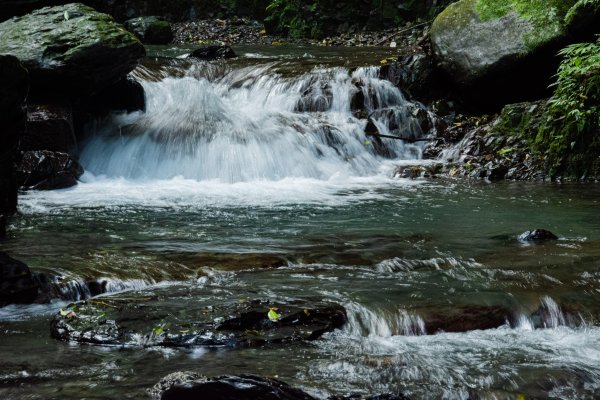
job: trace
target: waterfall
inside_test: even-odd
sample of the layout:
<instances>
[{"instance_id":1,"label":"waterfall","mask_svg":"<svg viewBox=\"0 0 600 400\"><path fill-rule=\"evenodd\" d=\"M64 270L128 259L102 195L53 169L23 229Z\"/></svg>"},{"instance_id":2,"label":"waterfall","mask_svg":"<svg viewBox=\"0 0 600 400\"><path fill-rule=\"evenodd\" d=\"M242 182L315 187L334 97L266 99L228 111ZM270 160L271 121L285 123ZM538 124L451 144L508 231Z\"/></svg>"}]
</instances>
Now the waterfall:
<instances>
[{"instance_id":1,"label":"waterfall","mask_svg":"<svg viewBox=\"0 0 600 400\"><path fill-rule=\"evenodd\" d=\"M231 68L198 76L192 72L142 81L146 96L146 112L112 115L91 127L80 158L87 171L97 176L138 180L181 178L228 183L260 181L276 181L287 178L307 178L323 180L336 176L369 176L377 172L384 158L401 159L419 159L423 146L393 139L379 139L364 135L369 118L381 134L397 134L403 137L418 138L427 133L423 121L430 117L423 108L406 100L398 89L389 82L378 78L378 68L359 68L351 72L343 68L318 68L297 76L284 76L276 71L273 64L259 66ZM147 71L138 72L138 76L147 77Z\"/></svg>"}]
</instances>

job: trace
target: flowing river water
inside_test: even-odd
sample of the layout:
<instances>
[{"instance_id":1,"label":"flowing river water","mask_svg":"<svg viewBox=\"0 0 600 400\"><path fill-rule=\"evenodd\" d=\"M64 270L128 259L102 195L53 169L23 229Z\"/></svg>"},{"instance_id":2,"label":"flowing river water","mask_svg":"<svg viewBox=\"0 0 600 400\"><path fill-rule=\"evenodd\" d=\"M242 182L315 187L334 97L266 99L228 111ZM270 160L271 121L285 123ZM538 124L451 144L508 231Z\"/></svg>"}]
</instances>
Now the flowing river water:
<instances>
[{"instance_id":1,"label":"flowing river water","mask_svg":"<svg viewBox=\"0 0 600 400\"><path fill-rule=\"evenodd\" d=\"M389 55L386 50L243 49L239 60L215 63L150 58L133 73L142 80L147 98L147 112L110 116L89 128L89 136L79 149L86 172L78 186L65 190L23 193L20 197L20 215L12 223L9 240L0 244L0 249L27 263L34 271L59 276L63 299L32 306L8 306L0 310L0 399L140 399L165 374L188 369L211 376L245 373L276 377L321 398L336 394L401 392L413 399L599 398L600 392L600 219L598 215L600 188L594 185L478 182L397 178L393 172L398 164L419 162L423 145L388 139L383 153L364 132L366 121L351 113L352 99L362 90L363 107L383 134L399 130L414 137L427 136L411 104L391 84L378 78L378 68L367 66ZM157 314L184 317L189 309L210 308L211 304L259 299L276 302L325 301L344 306L349 322L315 341L272 344L258 347L198 346L179 348L128 345L104 346L61 342L50 337L50 319L69 302L91 296L85 282L100 281L106 291L99 299L123 298L146 304ZM433 321L448 318L482 321L500 309L506 320L495 328L438 331ZM558 240L535 244L518 241L520 232L543 227L560 236Z\"/></svg>"}]
</instances>

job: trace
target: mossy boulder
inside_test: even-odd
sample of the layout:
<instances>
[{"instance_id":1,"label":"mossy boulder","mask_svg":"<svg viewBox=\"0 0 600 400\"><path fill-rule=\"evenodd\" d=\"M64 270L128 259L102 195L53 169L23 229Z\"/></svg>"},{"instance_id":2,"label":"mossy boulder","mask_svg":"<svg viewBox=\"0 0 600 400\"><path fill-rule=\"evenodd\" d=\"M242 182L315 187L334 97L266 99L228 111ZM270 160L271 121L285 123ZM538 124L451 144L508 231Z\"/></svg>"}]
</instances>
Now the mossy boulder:
<instances>
[{"instance_id":1,"label":"mossy boulder","mask_svg":"<svg viewBox=\"0 0 600 400\"><path fill-rule=\"evenodd\" d=\"M431 38L434 52L441 65L449 74L453 81L468 89L476 88L480 98L497 99L499 103L538 97L549 86L551 77L560 63L555 53L572 39L573 27L577 26L577 31L586 30L598 23L598 18L583 12L589 8L582 3L594 3L596 0L460 0L446 8L434 21L431 28Z\"/></svg>"},{"instance_id":2,"label":"mossy boulder","mask_svg":"<svg viewBox=\"0 0 600 400\"><path fill-rule=\"evenodd\" d=\"M144 16L127 20L124 24L125 28L136 35L143 43L150 44L168 44L173 38L173 32L170 23L161 17L153 16Z\"/></svg>"},{"instance_id":3,"label":"mossy boulder","mask_svg":"<svg viewBox=\"0 0 600 400\"><path fill-rule=\"evenodd\" d=\"M145 55L144 47L134 35L128 32L109 15L100 13L89 7L78 3L43 8L21 17L16 17L0 24L0 53L15 55L29 71L32 82L32 91L50 90L73 96L86 95L118 81L135 67L139 59Z\"/></svg>"}]
</instances>

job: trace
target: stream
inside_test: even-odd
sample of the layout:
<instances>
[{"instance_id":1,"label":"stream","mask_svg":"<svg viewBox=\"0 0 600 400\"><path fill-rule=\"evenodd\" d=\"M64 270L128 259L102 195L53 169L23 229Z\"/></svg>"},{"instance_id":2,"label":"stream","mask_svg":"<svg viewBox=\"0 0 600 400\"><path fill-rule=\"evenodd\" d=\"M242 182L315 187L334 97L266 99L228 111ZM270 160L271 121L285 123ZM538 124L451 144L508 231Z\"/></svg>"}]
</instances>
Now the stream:
<instances>
[{"instance_id":1,"label":"stream","mask_svg":"<svg viewBox=\"0 0 600 400\"><path fill-rule=\"evenodd\" d=\"M78 185L67 190L21 192L18 217L11 222L8 240L0 243L0 250L28 264L33 271L59 277L62 296L49 304L11 305L0 309L0 399L140 399L163 375L189 369L209 376L249 373L278 378L321 399L333 395L402 393L412 399L520 399L524 398L591 399L600 397L600 188L596 185L469 181L448 179L410 179L395 177L396 166L420 163L424 143L386 139L380 144L364 134L367 120L352 110L357 93L363 110L382 133L426 137L422 113L370 65L389 56L389 49L249 48L236 48L240 59L210 63L177 58L187 50L156 48L134 73L146 91L147 112L111 115L88 127L88 136L80 147L80 160L86 171ZM335 303L346 309L347 323L315 340L265 344L261 346L191 346L97 345L58 341L50 336L50 320L71 302L90 297L88 281L100 282L106 292L95 299L124 301L143 305L130 317L149 321L148 329L175 315L179 321L219 303L236 303L257 299L283 304L298 301ZM519 241L520 233L537 228L551 230L559 239L540 243ZM450 324L446 319L474 321L474 329L436 329ZM503 317L499 325L484 329L480 325L496 312Z\"/></svg>"}]
</instances>

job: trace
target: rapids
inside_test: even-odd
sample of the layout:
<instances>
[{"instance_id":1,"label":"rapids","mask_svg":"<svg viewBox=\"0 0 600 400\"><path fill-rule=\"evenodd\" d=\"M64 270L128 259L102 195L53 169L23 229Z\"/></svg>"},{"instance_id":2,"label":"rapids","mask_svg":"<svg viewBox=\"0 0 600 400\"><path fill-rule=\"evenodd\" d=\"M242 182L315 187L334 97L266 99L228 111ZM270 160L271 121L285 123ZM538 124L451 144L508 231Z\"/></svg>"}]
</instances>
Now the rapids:
<instances>
[{"instance_id":1,"label":"rapids","mask_svg":"<svg viewBox=\"0 0 600 400\"><path fill-rule=\"evenodd\" d=\"M0 308L0 397L8 399L140 399L164 374L191 369L209 375L252 373L278 378L321 398L337 395L401 392L413 399L597 398L600 394L600 248L599 189L595 186L400 179L393 176L398 163L421 163L422 144L384 138L380 144L364 133L369 115L381 133L417 138L433 134L431 117L387 81L379 79L372 53L351 61L347 50L278 49L278 53L254 48L243 51L241 59L214 64L150 56L134 73L142 82L148 99L146 112L110 115L88 127L88 135L79 150L86 173L77 187L49 192L25 192L20 195L20 216L11 222L10 237L0 249L27 263L33 271L54 276L61 293L49 304ZM348 323L315 341L268 345L256 348L194 347L95 346L60 342L50 337L48 320L71 301L90 298L89 281L101 283L106 291L98 300L123 299L143 304L154 312L126 315L140 321L176 316L185 319L194 310L254 299L282 302L325 301L345 307ZM518 242L520 232L540 227L554 231L560 240L535 245ZM459 329L456 321L470 321L470 329Z\"/></svg>"}]
</instances>

